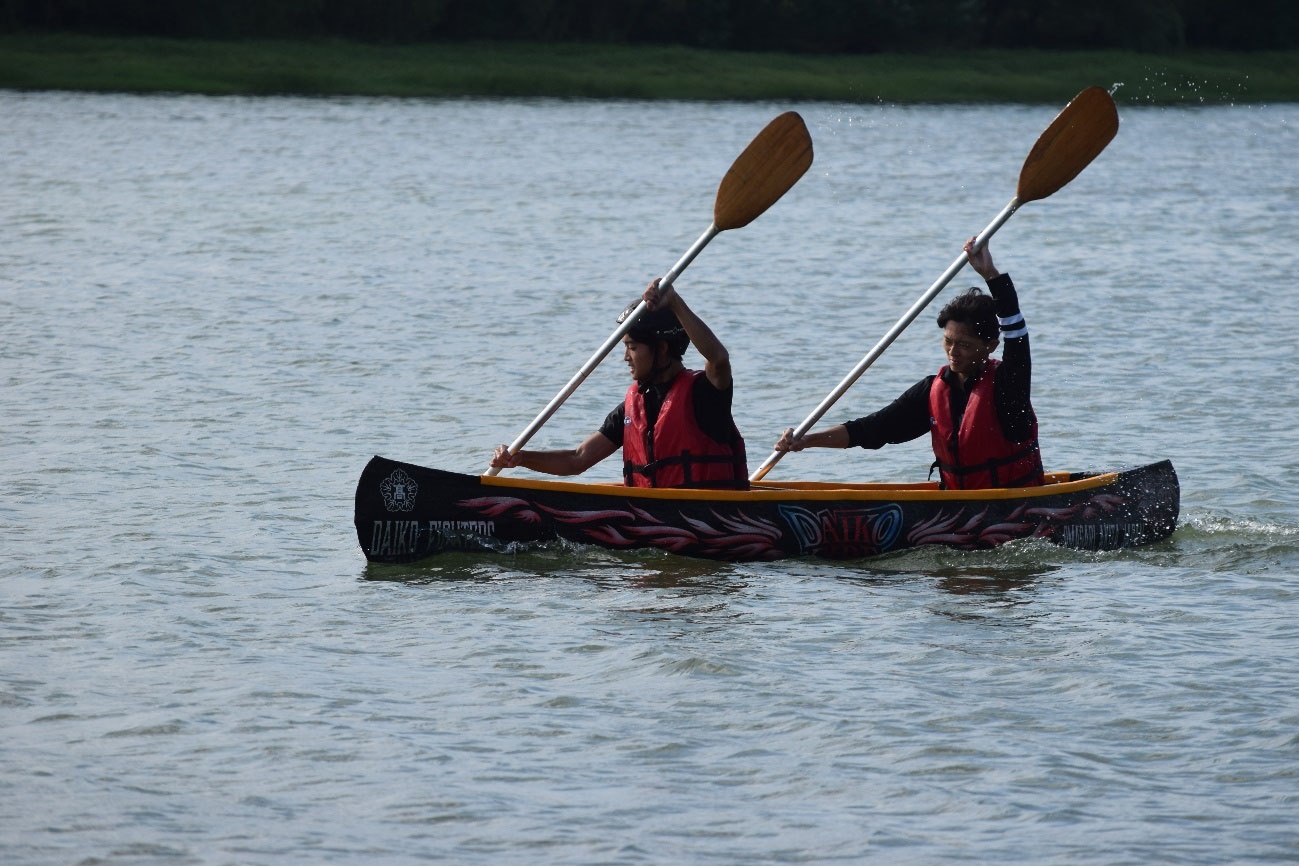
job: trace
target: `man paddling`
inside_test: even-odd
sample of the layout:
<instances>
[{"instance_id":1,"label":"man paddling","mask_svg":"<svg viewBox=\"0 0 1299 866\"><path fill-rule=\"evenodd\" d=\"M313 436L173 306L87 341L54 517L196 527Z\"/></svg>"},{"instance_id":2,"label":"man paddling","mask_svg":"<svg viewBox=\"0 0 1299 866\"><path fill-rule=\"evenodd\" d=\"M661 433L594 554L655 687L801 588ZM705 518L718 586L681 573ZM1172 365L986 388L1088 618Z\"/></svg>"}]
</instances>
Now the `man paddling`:
<instances>
[{"instance_id":1,"label":"man paddling","mask_svg":"<svg viewBox=\"0 0 1299 866\"><path fill-rule=\"evenodd\" d=\"M704 487L742 489L748 488L745 445L732 417L733 381L729 353L707 325L689 307L672 286L660 292L657 278L646 289L642 297L649 307L623 338L624 358L634 379L621 404L606 417L600 428L572 450L521 450L510 456L508 445L497 446L489 465L499 468L521 467L554 475L577 475L622 448L624 459L623 479L627 485L645 487ZM704 371L686 369L682 355L692 341L706 361ZM640 302L635 303L618 318L620 323Z\"/></svg>"},{"instance_id":2,"label":"man paddling","mask_svg":"<svg viewBox=\"0 0 1299 866\"><path fill-rule=\"evenodd\" d=\"M884 408L873 414L795 439L792 428L786 429L774 447L779 452L800 451L808 447L846 448L854 446L871 449L913 440L929 432L935 456L933 467L939 469L943 489L973 489L1034 486L1044 483L1036 417L1030 401L1031 366L1028 333L1010 276L996 270L988 246L975 250L973 237L964 246L968 261L986 282L992 297L973 287L944 306L937 319L948 363L936 374L925 377ZM998 331L1005 343L1001 362L989 356L998 344Z\"/></svg>"}]
</instances>

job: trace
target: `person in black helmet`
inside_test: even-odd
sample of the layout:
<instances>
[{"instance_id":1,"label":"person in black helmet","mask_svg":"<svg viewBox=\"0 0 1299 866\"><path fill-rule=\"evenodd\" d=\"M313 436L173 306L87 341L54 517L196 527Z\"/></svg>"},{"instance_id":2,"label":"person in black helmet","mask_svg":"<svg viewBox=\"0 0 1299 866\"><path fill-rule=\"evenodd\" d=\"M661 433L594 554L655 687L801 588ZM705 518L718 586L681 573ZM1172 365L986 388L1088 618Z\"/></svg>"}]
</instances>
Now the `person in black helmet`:
<instances>
[{"instance_id":1,"label":"person in black helmet","mask_svg":"<svg viewBox=\"0 0 1299 866\"><path fill-rule=\"evenodd\" d=\"M623 481L630 486L655 487L711 487L741 489L748 487L744 442L732 417L733 380L729 354L710 328L691 310L672 285L659 292L659 279L650 283L641 297L649 307L623 338L624 359L634 380L620 405L608 414L600 428L572 450L521 450L511 455L506 445L497 446L490 465L501 468L521 467L554 475L577 475L622 448L624 453ZM683 354L692 341L705 360L704 371L688 370L683 363ZM622 322L640 302L626 309L617 321Z\"/></svg>"}]
</instances>

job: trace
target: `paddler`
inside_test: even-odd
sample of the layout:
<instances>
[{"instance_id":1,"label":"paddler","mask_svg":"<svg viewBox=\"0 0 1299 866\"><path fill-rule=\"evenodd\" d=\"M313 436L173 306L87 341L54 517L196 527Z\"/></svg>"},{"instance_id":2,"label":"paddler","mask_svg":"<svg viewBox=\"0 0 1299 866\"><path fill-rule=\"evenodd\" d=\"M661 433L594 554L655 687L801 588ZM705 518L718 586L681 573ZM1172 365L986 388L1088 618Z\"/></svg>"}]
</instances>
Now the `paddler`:
<instances>
[{"instance_id":1,"label":"paddler","mask_svg":"<svg viewBox=\"0 0 1299 866\"><path fill-rule=\"evenodd\" d=\"M657 278L648 285L641 297L649 307L623 338L624 356L633 380L620 404L608 414L600 428L572 450L520 450L511 456L507 445L497 446L490 465L499 468L521 467L554 475L576 475L622 448L624 482L629 486L747 489L748 475L744 442L732 416L733 383L731 363L726 348L671 285L661 292ZM706 361L703 371L687 369L682 358L691 341ZM640 304L637 300L618 317L619 324Z\"/></svg>"},{"instance_id":2,"label":"paddler","mask_svg":"<svg viewBox=\"0 0 1299 866\"><path fill-rule=\"evenodd\" d=\"M1044 484L1037 420L1030 400L1031 364L1028 332L1010 276L996 269L988 246L975 250L973 237L963 246L970 263L987 284L989 295L973 286L944 306L937 317L947 362L936 374L925 377L883 409L860 418L794 439L792 428L786 429L773 448L783 453L813 447L876 449L930 435L935 459L930 471L939 470L942 489L974 489L1035 486ZM1005 344L1000 361L989 356L999 344L998 334Z\"/></svg>"}]
</instances>

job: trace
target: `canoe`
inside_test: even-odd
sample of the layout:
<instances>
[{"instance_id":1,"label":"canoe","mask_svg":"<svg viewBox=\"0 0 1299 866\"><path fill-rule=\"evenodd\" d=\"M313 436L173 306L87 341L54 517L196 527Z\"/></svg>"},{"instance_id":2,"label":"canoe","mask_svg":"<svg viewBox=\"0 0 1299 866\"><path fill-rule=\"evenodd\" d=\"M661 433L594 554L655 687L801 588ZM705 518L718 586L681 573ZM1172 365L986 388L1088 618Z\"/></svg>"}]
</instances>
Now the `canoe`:
<instances>
[{"instance_id":1,"label":"canoe","mask_svg":"<svg viewBox=\"0 0 1299 866\"><path fill-rule=\"evenodd\" d=\"M618 550L654 548L680 555L726 561L769 561L792 557L858 559L931 544L966 550L989 548L1020 539L1043 539L1065 547L1094 551L1140 546L1167 538L1175 528L1179 511L1179 482L1170 461L1104 472L1049 472L1046 485L1036 488L942 491L933 483L906 484L757 481L749 491L627 488L621 484L459 474L374 456L361 475L355 495L355 524L361 548L371 563L406 563L447 551L513 552L560 540Z\"/></svg>"}]
</instances>

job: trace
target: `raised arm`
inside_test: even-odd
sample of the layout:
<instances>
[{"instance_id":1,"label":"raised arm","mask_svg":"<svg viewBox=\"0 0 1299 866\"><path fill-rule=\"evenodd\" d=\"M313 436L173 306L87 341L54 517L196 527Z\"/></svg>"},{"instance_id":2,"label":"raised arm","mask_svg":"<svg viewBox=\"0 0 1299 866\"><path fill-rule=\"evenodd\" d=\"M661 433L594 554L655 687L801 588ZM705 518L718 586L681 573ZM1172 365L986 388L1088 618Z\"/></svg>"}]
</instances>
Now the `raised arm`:
<instances>
[{"instance_id":1,"label":"raised arm","mask_svg":"<svg viewBox=\"0 0 1299 866\"><path fill-rule=\"evenodd\" d=\"M712 331L686 303L673 286L669 286L666 291L659 291L657 279L649 284L643 296L651 310L670 307L683 327L694 346L705 359L705 373L712 385L719 390L729 389L733 385L732 370L728 351Z\"/></svg>"},{"instance_id":2,"label":"raised arm","mask_svg":"<svg viewBox=\"0 0 1299 866\"><path fill-rule=\"evenodd\" d=\"M971 265L980 276L986 281L991 281L1002 273L994 266L988 243L977 250L973 249L976 237L969 238L963 247Z\"/></svg>"}]
</instances>

